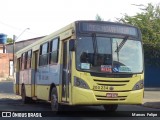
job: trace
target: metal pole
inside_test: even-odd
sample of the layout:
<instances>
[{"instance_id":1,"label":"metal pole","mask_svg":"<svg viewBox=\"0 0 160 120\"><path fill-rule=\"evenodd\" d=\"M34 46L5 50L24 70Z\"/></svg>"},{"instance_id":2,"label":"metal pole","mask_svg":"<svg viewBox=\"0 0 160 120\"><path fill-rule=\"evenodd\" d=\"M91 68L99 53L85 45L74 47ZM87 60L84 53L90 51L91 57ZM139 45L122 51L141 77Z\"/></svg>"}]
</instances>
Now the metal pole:
<instances>
[{"instance_id":1,"label":"metal pole","mask_svg":"<svg viewBox=\"0 0 160 120\"><path fill-rule=\"evenodd\" d=\"M14 76L15 71L16 73L15 68L16 68L15 63L15 43L16 41L25 31L30 29L31 28L26 28L26 30L25 28L17 38L14 34L13 37L13 78Z\"/></svg>"},{"instance_id":2,"label":"metal pole","mask_svg":"<svg viewBox=\"0 0 160 120\"><path fill-rule=\"evenodd\" d=\"M15 40L16 36L14 34L13 37L13 76L14 78L15 66Z\"/></svg>"},{"instance_id":3,"label":"metal pole","mask_svg":"<svg viewBox=\"0 0 160 120\"><path fill-rule=\"evenodd\" d=\"M20 38L23 33L27 30L30 30L30 28L26 28L26 30L25 28L17 38L15 35L15 41Z\"/></svg>"}]
</instances>

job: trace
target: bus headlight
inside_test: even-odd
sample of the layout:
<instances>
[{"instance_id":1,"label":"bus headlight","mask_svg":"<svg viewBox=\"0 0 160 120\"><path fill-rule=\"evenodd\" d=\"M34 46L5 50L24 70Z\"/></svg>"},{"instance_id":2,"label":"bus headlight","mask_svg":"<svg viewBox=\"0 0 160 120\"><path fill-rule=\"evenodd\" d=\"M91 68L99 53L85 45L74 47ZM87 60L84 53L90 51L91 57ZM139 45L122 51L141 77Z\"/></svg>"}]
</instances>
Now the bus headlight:
<instances>
[{"instance_id":1,"label":"bus headlight","mask_svg":"<svg viewBox=\"0 0 160 120\"><path fill-rule=\"evenodd\" d=\"M83 80L77 77L74 77L74 86L86 89L90 89L87 83Z\"/></svg>"},{"instance_id":2,"label":"bus headlight","mask_svg":"<svg viewBox=\"0 0 160 120\"><path fill-rule=\"evenodd\" d=\"M141 80L137 82L134 86L132 90L137 90L145 88L144 87L144 80Z\"/></svg>"}]
</instances>

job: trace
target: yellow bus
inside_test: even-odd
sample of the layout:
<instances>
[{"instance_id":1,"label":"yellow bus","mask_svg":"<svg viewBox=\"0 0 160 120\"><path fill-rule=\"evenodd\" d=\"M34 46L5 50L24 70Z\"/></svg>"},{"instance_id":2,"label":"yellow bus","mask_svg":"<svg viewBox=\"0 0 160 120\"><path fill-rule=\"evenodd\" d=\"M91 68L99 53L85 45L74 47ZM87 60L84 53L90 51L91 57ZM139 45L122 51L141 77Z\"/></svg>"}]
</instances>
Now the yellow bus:
<instances>
[{"instance_id":1,"label":"yellow bus","mask_svg":"<svg viewBox=\"0 0 160 120\"><path fill-rule=\"evenodd\" d=\"M115 111L120 104L142 104L144 89L144 74L143 51L141 33L138 28L130 25L103 21L75 21L67 26L45 37L22 49L16 53L16 78L14 86L14 91L17 95L21 95L23 103L28 103L37 100L45 100L50 102L53 111L61 111L64 105L103 105L105 111Z\"/></svg>"}]
</instances>

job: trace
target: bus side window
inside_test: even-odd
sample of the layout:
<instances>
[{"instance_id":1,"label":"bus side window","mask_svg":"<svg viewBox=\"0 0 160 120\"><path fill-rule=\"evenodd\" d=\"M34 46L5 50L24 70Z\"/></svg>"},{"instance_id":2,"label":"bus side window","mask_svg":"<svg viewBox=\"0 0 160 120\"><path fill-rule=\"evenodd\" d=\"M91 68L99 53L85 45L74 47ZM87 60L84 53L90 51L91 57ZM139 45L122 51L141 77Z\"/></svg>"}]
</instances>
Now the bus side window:
<instances>
[{"instance_id":1,"label":"bus side window","mask_svg":"<svg viewBox=\"0 0 160 120\"><path fill-rule=\"evenodd\" d=\"M32 50L31 50L27 52L27 68L31 68L31 60L32 54Z\"/></svg>"},{"instance_id":2,"label":"bus side window","mask_svg":"<svg viewBox=\"0 0 160 120\"><path fill-rule=\"evenodd\" d=\"M20 70L22 70L22 56L21 54L20 61Z\"/></svg>"},{"instance_id":3,"label":"bus side window","mask_svg":"<svg viewBox=\"0 0 160 120\"><path fill-rule=\"evenodd\" d=\"M58 62L58 54L59 44L59 40L60 39L57 38L53 39L50 43L50 51L49 62L50 64L54 64Z\"/></svg>"},{"instance_id":4,"label":"bus side window","mask_svg":"<svg viewBox=\"0 0 160 120\"><path fill-rule=\"evenodd\" d=\"M25 60L24 69L27 69L27 62L28 56L28 52L25 52Z\"/></svg>"},{"instance_id":5,"label":"bus side window","mask_svg":"<svg viewBox=\"0 0 160 120\"><path fill-rule=\"evenodd\" d=\"M21 62L23 63L21 63L22 69L20 70L24 70L25 68L26 61L26 57L25 53L23 53L21 58L22 58Z\"/></svg>"},{"instance_id":6,"label":"bus side window","mask_svg":"<svg viewBox=\"0 0 160 120\"><path fill-rule=\"evenodd\" d=\"M40 46L40 53L39 62L39 66L47 65L48 63L48 58L49 46L49 42L45 43Z\"/></svg>"}]
</instances>

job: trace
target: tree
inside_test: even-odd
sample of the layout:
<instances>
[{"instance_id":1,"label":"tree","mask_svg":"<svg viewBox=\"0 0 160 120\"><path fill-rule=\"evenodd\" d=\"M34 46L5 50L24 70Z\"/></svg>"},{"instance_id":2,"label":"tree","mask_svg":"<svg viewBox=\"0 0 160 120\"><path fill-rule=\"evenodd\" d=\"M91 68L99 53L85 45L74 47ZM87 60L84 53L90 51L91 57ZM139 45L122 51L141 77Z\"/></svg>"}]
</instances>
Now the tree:
<instances>
[{"instance_id":1,"label":"tree","mask_svg":"<svg viewBox=\"0 0 160 120\"><path fill-rule=\"evenodd\" d=\"M13 39L11 38L7 38L7 43L13 43Z\"/></svg>"},{"instance_id":2,"label":"tree","mask_svg":"<svg viewBox=\"0 0 160 120\"><path fill-rule=\"evenodd\" d=\"M153 6L153 5L149 3L147 6L144 6L143 4L143 8L139 8L143 11L140 13L138 13L134 16L130 16L126 14L120 19L119 18L119 22L120 22L133 25L139 27L142 33L142 37L144 45L145 61L147 64L158 65L156 64L160 65L160 31L160 9L159 5L157 5Z\"/></svg>"},{"instance_id":3,"label":"tree","mask_svg":"<svg viewBox=\"0 0 160 120\"><path fill-rule=\"evenodd\" d=\"M153 6L152 4L148 4L148 6L146 6L143 10L141 7L141 9L143 12L136 14L138 15L133 16L129 16L125 14L123 19L122 17L120 20L121 22L134 25L140 28L143 36L143 40L146 42L150 42L155 43L160 42L160 8L157 4L157 6Z\"/></svg>"},{"instance_id":4,"label":"tree","mask_svg":"<svg viewBox=\"0 0 160 120\"><path fill-rule=\"evenodd\" d=\"M104 20L100 17L101 16L97 14L95 19L98 21L102 21Z\"/></svg>"}]
</instances>

